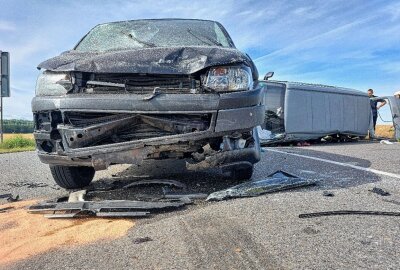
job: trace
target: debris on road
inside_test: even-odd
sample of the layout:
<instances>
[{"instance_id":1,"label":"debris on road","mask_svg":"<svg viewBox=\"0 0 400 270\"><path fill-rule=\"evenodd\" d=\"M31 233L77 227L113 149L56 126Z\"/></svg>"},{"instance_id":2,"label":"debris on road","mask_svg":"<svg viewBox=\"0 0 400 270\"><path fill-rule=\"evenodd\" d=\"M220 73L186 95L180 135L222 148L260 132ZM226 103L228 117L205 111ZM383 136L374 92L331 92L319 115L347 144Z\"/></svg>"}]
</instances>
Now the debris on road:
<instances>
[{"instance_id":1,"label":"debris on road","mask_svg":"<svg viewBox=\"0 0 400 270\"><path fill-rule=\"evenodd\" d=\"M3 207L5 208L0 208L0 213L4 213L9 211L7 210L11 210L15 208L13 207Z\"/></svg>"},{"instance_id":2,"label":"debris on road","mask_svg":"<svg viewBox=\"0 0 400 270\"><path fill-rule=\"evenodd\" d=\"M32 182L18 181L20 182L9 183L8 185L10 186L19 188L20 187L35 188L48 187L49 185L45 183L39 182Z\"/></svg>"},{"instance_id":3,"label":"debris on road","mask_svg":"<svg viewBox=\"0 0 400 270\"><path fill-rule=\"evenodd\" d=\"M151 241L153 241L153 239L149 237L143 237L141 238L137 238L133 240L133 244L139 244Z\"/></svg>"},{"instance_id":4,"label":"debris on road","mask_svg":"<svg viewBox=\"0 0 400 270\"><path fill-rule=\"evenodd\" d=\"M8 194L0 194L0 199L6 198L6 199L12 196L12 194L10 193L6 193Z\"/></svg>"},{"instance_id":5,"label":"debris on road","mask_svg":"<svg viewBox=\"0 0 400 270\"><path fill-rule=\"evenodd\" d=\"M82 190L74 192L73 192L69 194L68 201L69 202L81 202L85 201L85 195L87 194L87 190Z\"/></svg>"},{"instance_id":6,"label":"debris on road","mask_svg":"<svg viewBox=\"0 0 400 270\"><path fill-rule=\"evenodd\" d=\"M329 191L323 191L323 196L330 197L334 197L335 196L333 192Z\"/></svg>"},{"instance_id":7,"label":"debris on road","mask_svg":"<svg viewBox=\"0 0 400 270\"><path fill-rule=\"evenodd\" d=\"M381 139L380 144L392 145L395 143L388 141L390 140L382 140Z\"/></svg>"},{"instance_id":8,"label":"debris on road","mask_svg":"<svg viewBox=\"0 0 400 270\"><path fill-rule=\"evenodd\" d=\"M338 211L332 211L320 212L301 214L300 213L299 218L309 218L325 216L344 215L371 215L390 216L400 216L400 212L393 212L373 211L367 211L347 210L340 210Z\"/></svg>"},{"instance_id":9,"label":"debris on road","mask_svg":"<svg viewBox=\"0 0 400 270\"><path fill-rule=\"evenodd\" d=\"M63 218L90 217L94 216L101 217L141 217L149 215L152 212L174 208L180 208L187 204L191 203L191 201L181 199L183 200L174 200L155 202L139 201L117 200L94 201L72 202L50 203L40 203L29 207L28 212L33 213L44 213L46 218Z\"/></svg>"},{"instance_id":10,"label":"debris on road","mask_svg":"<svg viewBox=\"0 0 400 270\"><path fill-rule=\"evenodd\" d=\"M164 198L169 199L179 199L186 198L191 200L200 199L206 199L208 196L208 194L204 193L183 192L178 192L180 193L174 192L173 192L167 187L163 187Z\"/></svg>"},{"instance_id":11,"label":"debris on road","mask_svg":"<svg viewBox=\"0 0 400 270\"><path fill-rule=\"evenodd\" d=\"M301 178L282 171L278 171L270 175L268 175L266 179L252 181L246 182L224 190L215 192L209 195L206 200L209 201L218 201L227 199L231 198L242 197L252 197L261 195L266 193L270 193L284 190L302 187L306 186L315 185L318 181L302 179Z\"/></svg>"},{"instance_id":12,"label":"debris on road","mask_svg":"<svg viewBox=\"0 0 400 270\"><path fill-rule=\"evenodd\" d=\"M186 189L186 185L181 182L175 180L163 179L145 179L147 180L142 180L133 182L123 187L125 189L130 188L134 186L143 185L156 185L154 184L163 185L169 185L184 189Z\"/></svg>"},{"instance_id":13,"label":"debris on road","mask_svg":"<svg viewBox=\"0 0 400 270\"><path fill-rule=\"evenodd\" d=\"M17 195L14 197L12 196L7 199L8 202L16 202L20 200L20 196L18 195Z\"/></svg>"},{"instance_id":14,"label":"debris on road","mask_svg":"<svg viewBox=\"0 0 400 270\"><path fill-rule=\"evenodd\" d=\"M9 202L15 202L19 200L19 195L17 195L14 197L11 193L7 193L5 194L0 194L0 199L5 199Z\"/></svg>"},{"instance_id":15,"label":"debris on road","mask_svg":"<svg viewBox=\"0 0 400 270\"><path fill-rule=\"evenodd\" d=\"M391 194L389 192L385 191L384 190L380 188L375 187L371 190L369 190L369 191L377 194L383 196L390 196Z\"/></svg>"}]
</instances>

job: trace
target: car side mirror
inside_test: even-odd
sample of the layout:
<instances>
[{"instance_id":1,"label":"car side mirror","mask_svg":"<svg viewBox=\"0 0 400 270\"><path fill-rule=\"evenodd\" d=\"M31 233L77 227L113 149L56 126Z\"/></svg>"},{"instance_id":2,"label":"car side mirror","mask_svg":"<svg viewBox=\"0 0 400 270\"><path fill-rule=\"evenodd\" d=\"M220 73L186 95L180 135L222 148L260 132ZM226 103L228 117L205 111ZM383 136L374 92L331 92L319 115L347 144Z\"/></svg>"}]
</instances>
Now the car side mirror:
<instances>
[{"instance_id":1,"label":"car side mirror","mask_svg":"<svg viewBox=\"0 0 400 270\"><path fill-rule=\"evenodd\" d=\"M275 72L269 72L264 76L264 80L268 80L269 78L273 77L274 73Z\"/></svg>"}]
</instances>

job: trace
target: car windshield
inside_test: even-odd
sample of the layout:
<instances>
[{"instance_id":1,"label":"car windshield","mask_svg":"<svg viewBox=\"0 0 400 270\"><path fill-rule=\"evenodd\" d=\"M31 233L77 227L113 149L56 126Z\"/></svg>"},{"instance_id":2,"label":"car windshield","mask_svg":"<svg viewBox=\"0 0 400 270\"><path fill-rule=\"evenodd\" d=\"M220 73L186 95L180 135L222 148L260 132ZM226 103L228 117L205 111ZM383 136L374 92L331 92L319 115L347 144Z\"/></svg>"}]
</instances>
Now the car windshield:
<instances>
[{"instance_id":1,"label":"car windshield","mask_svg":"<svg viewBox=\"0 0 400 270\"><path fill-rule=\"evenodd\" d=\"M218 23L210 21L194 20L139 20L135 21L128 21L103 24L94 27L80 42L74 50L81 51L100 51L132 49L148 47L199 46L210 46L233 47L230 38Z\"/></svg>"}]
</instances>

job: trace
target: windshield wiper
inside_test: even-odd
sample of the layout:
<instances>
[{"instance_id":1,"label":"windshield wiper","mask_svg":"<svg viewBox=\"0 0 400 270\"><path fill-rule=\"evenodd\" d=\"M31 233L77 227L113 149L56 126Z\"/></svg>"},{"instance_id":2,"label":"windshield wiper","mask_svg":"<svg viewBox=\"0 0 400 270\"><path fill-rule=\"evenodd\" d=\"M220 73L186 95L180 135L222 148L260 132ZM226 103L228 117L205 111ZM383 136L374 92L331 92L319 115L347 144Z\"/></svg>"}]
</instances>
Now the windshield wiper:
<instances>
[{"instance_id":1,"label":"windshield wiper","mask_svg":"<svg viewBox=\"0 0 400 270\"><path fill-rule=\"evenodd\" d=\"M201 34L199 34L201 37L206 39L212 43L213 44L211 44L207 42L206 42L200 38L195 34L193 32L189 27L187 30L188 34L189 33L194 37L199 40L207 44L208 45L215 45L224 47L223 46L220 42L219 42L216 40L211 39L211 38Z\"/></svg>"}]
</instances>

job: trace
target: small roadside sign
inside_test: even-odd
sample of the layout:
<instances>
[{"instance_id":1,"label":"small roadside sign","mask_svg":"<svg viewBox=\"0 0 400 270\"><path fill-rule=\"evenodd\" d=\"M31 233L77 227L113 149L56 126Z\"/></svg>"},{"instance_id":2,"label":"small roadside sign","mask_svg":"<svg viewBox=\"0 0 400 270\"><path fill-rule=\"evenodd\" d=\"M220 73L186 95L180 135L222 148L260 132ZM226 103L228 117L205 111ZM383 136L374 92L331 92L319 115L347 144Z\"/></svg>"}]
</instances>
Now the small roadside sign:
<instances>
[{"instance_id":1,"label":"small roadside sign","mask_svg":"<svg viewBox=\"0 0 400 270\"><path fill-rule=\"evenodd\" d=\"M10 97L10 69L9 52L1 52L0 50L0 69L1 79L0 77L1 82L0 86L1 92L1 97Z\"/></svg>"},{"instance_id":2,"label":"small roadside sign","mask_svg":"<svg viewBox=\"0 0 400 270\"><path fill-rule=\"evenodd\" d=\"M9 52L6 52L0 51L0 142L3 143L3 97L10 97L10 69Z\"/></svg>"}]
</instances>

